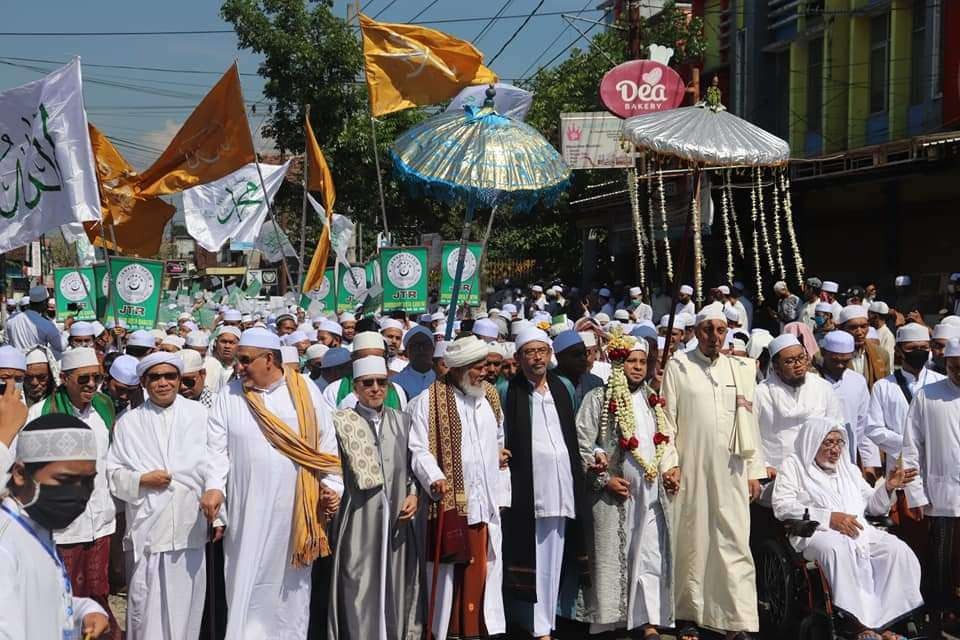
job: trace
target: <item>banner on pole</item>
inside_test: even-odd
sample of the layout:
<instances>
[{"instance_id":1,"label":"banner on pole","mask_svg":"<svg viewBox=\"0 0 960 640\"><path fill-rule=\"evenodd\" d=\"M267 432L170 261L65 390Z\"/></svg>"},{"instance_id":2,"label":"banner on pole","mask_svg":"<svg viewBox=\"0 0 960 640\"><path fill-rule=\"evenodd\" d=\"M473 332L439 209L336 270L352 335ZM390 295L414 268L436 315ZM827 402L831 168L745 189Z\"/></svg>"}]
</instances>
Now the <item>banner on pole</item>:
<instances>
[{"instance_id":1,"label":"banner on pole","mask_svg":"<svg viewBox=\"0 0 960 640\"><path fill-rule=\"evenodd\" d=\"M380 250L380 266L383 290L383 308L384 312L399 309L409 311L425 311L428 305L428 272L427 265L428 251L427 247L387 247Z\"/></svg>"},{"instance_id":2,"label":"banner on pole","mask_svg":"<svg viewBox=\"0 0 960 640\"><path fill-rule=\"evenodd\" d=\"M325 272L320 285L318 289L306 292L301 297L300 306L304 309L311 313L317 312L328 312L333 310L336 304L334 285L335 277L333 268L329 268ZM310 308L316 302L320 308L314 307L314 312L310 312Z\"/></svg>"},{"instance_id":3,"label":"banner on pole","mask_svg":"<svg viewBox=\"0 0 960 640\"><path fill-rule=\"evenodd\" d=\"M348 269L338 269L338 276L340 280L337 298L337 311L339 312L347 310L352 311L363 303L367 295L366 269L362 266L353 266Z\"/></svg>"},{"instance_id":4,"label":"banner on pole","mask_svg":"<svg viewBox=\"0 0 960 640\"><path fill-rule=\"evenodd\" d=\"M112 298L112 304L104 315L109 318L113 318L115 308L117 317L126 322L129 330L152 329L156 324L158 316L164 264L160 261L120 257L114 257L109 261L113 276L112 281L115 285Z\"/></svg>"},{"instance_id":5,"label":"banner on pole","mask_svg":"<svg viewBox=\"0 0 960 640\"><path fill-rule=\"evenodd\" d=\"M478 267L481 253L481 243L468 243L463 266L458 303L471 306L478 305L480 300ZM460 246L458 242L444 242L442 247L441 266L440 304L450 304L454 280L456 273Z\"/></svg>"},{"instance_id":6,"label":"banner on pole","mask_svg":"<svg viewBox=\"0 0 960 640\"><path fill-rule=\"evenodd\" d=\"M93 267L81 267L79 268L55 268L54 273L57 316L62 319L71 314L77 320L89 321L97 319L97 295L95 285L95 276Z\"/></svg>"}]
</instances>

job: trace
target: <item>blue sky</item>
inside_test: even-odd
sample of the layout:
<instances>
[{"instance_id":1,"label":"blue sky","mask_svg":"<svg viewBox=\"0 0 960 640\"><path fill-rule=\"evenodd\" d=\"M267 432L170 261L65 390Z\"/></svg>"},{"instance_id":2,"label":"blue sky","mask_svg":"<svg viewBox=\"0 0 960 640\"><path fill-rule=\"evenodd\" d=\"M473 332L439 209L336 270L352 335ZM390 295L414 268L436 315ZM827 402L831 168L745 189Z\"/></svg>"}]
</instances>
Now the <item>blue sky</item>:
<instances>
[{"instance_id":1,"label":"blue sky","mask_svg":"<svg viewBox=\"0 0 960 640\"><path fill-rule=\"evenodd\" d=\"M78 54L84 63L85 97L89 119L111 137L133 165L143 170L156 156L221 72L238 57L242 73L255 73L258 57L239 50L233 33L149 36L10 35L16 33L53 33L212 30L231 28L219 17L219 2L208 0L166 0L162 2L99 0L60 0L54 3L16 2L16 9L7 13L0 34L0 90L40 78L58 65L42 61L65 61ZM542 0L493 0L486 2L450 0L363 0L366 14L381 21L406 22L432 4L417 21L468 40L474 40L487 24L487 20L428 24L432 20L491 17L506 5L502 17L475 43L490 59ZM577 35L558 14L533 18L492 66L502 78L511 79L531 74L531 64L542 65L576 39ZM539 11L576 13L587 7L582 16L598 20L600 12L592 10L600 0L544 0ZM261 100L262 78L245 75L242 80L246 100ZM335 13L345 17L347 1L335 0ZM141 67L176 69L176 73L146 71ZM142 69L99 68L92 65L123 65ZM576 26L585 31L591 25L579 21ZM184 70L213 72L187 74ZM255 127L260 118L250 119Z\"/></svg>"}]
</instances>

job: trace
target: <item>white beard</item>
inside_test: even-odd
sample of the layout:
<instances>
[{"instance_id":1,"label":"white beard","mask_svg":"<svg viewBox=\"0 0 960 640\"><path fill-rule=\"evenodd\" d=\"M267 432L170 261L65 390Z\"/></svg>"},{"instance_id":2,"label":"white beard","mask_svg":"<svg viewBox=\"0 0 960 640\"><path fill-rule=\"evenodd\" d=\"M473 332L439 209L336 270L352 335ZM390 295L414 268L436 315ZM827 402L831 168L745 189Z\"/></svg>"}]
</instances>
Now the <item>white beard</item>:
<instances>
[{"instance_id":1,"label":"white beard","mask_svg":"<svg viewBox=\"0 0 960 640\"><path fill-rule=\"evenodd\" d=\"M459 381L460 387L464 394L470 397L477 398L482 398L485 394L484 388L482 384L476 385L471 384L468 373L464 372Z\"/></svg>"},{"instance_id":2,"label":"white beard","mask_svg":"<svg viewBox=\"0 0 960 640\"><path fill-rule=\"evenodd\" d=\"M835 473L837 468L838 464L837 462L825 461L821 462L817 461L817 465L823 470L828 473Z\"/></svg>"}]
</instances>

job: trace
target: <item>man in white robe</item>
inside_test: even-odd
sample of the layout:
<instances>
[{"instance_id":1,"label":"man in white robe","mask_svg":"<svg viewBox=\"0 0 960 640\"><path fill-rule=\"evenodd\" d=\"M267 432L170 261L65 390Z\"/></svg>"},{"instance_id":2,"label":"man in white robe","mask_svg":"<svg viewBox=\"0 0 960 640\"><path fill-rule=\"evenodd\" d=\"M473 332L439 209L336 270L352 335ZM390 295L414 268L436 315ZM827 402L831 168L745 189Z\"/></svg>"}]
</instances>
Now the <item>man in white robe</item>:
<instances>
[{"instance_id":1,"label":"man in white robe","mask_svg":"<svg viewBox=\"0 0 960 640\"><path fill-rule=\"evenodd\" d=\"M754 407L762 440L762 445L768 477L774 478L781 462L792 453L798 432L807 419L815 416L842 419L843 415L839 400L828 383L814 373L808 370L809 360L804 348L793 334L788 333L779 336L772 341L768 348L771 355L771 366L766 379L757 385Z\"/></svg>"},{"instance_id":2,"label":"man in white robe","mask_svg":"<svg viewBox=\"0 0 960 640\"><path fill-rule=\"evenodd\" d=\"M311 566L297 566L290 560L296 550L292 542L292 526L300 467L272 444L245 398L245 389L259 397L268 412L280 419L294 435L302 429L290 386L283 372L279 337L263 329L254 328L242 333L237 352L239 377L219 393L208 418L208 453L213 470L200 504L209 520L214 520L226 499L229 513L224 539L226 593L228 609L226 640L270 638L301 640L307 636L311 593ZM317 387L301 374L290 374L303 377L311 406L303 408L314 413L317 427L316 451L333 455L338 451L332 421ZM317 508L330 515L335 512L342 486L339 476L327 474L322 480L324 498Z\"/></svg>"},{"instance_id":3,"label":"man in white robe","mask_svg":"<svg viewBox=\"0 0 960 640\"><path fill-rule=\"evenodd\" d=\"M871 526L865 520L865 514L883 515L890 509L896 490L907 486L916 476L916 470L897 468L874 488L864 481L859 469L850 461L846 448L846 429L839 421L829 418L811 418L803 427L796 441L795 451L782 465L773 490L773 508L777 519L802 519L805 513L820 525L810 538L792 537L791 542L806 559L818 562L830 585L833 604L853 616L859 624L853 633L862 633L866 630L886 631L890 625L922 604L920 592L920 565L915 555L905 543L892 535Z\"/></svg>"},{"instance_id":4,"label":"man in white robe","mask_svg":"<svg viewBox=\"0 0 960 640\"><path fill-rule=\"evenodd\" d=\"M206 408L199 403L178 395L183 366L180 356L165 352L157 352L144 358L137 366L137 372L149 398L140 406L125 413L118 422L107 460L107 474L112 494L126 504L127 529L123 544L128 567L127 636L129 640L160 638L190 640L198 638L202 618L206 583L204 548L207 537L207 523L200 509L200 497L208 487Z\"/></svg>"},{"instance_id":5,"label":"man in white robe","mask_svg":"<svg viewBox=\"0 0 960 640\"><path fill-rule=\"evenodd\" d=\"M941 613L956 606L957 588L960 584L957 556L960 551L957 544L960 534L960 406L960 342L952 339L945 349L947 379L927 385L918 390L907 415L903 447L903 468L920 469L920 477L905 490L909 507L923 509L925 519L930 520L932 561L929 565L934 626L939 630Z\"/></svg>"},{"instance_id":6,"label":"man in white robe","mask_svg":"<svg viewBox=\"0 0 960 640\"><path fill-rule=\"evenodd\" d=\"M454 509L467 520L468 536L487 541L485 558L473 556L474 563L458 564L442 561L438 568L438 586L432 616L434 638L448 638L448 630L464 635L503 634L506 628L502 589L503 569L500 509L510 507L510 479L506 464L502 415L496 390L482 381L488 347L473 335L450 342L443 357L449 372L411 402L407 410L412 419L409 444L412 454L412 468L418 478L429 477L431 494L444 510ZM450 441L452 456L459 460L462 473L459 479L443 470L453 468L455 460L436 459L438 443L444 442L443 430L453 434L450 424L454 411L460 424L460 442ZM449 408L447 412L431 410L435 398ZM434 571L432 556L428 556L427 579L431 582ZM467 573L485 559L485 565L475 578ZM427 526L436 528L437 519L432 517ZM455 601L455 592L462 597ZM456 625L450 626L455 615Z\"/></svg>"},{"instance_id":7,"label":"man in white robe","mask_svg":"<svg viewBox=\"0 0 960 640\"><path fill-rule=\"evenodd\" d=\"M757 632L759 625L754 563L749 545L751 502L760 496L759 479L765 477L759 433L754 412L756 364L751 360L721 354L728 327L721 303L714 303L704 308L696 318L697 350L677 354L667 363L661 390L666 403L666 415L676 433L676 443L683 480L674 503L672 552L675 563L676 619L725 632L731 638L738 633Z\"/></svg>"}]
</instances>

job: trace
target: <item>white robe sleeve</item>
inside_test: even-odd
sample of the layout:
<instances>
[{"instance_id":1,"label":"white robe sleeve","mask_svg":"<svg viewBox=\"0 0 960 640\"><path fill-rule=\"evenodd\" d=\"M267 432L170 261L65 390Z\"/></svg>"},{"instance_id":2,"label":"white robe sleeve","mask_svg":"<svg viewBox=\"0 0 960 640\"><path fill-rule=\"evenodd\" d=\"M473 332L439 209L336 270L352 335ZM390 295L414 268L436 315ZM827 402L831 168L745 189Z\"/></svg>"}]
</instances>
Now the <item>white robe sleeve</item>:
<instances>
[{"instance_id":1,"label":"white robe sleeve","mask_svg":"<svg viewBox=\"0 0 960 640\"><path fill-rule=\"evenodd\" d=\"M318 448L320 452L335 455L340 455L331 413L323 402L319 391L313 383L309 381L311 397L314 404L319 436ZM342 496L344 491L343 479L341 475L329 474L322 478L321 483L328 488L336 492L338 496Z\"/></svg>"},{"instance_id":2,"label":"white robe sleeve","mask_svg":"<svg viewBox=\"0 0 960 640\"><path fill-rule=\"evenodd\" d=\"M498 481L495 498L499 508L510 508L512 505L512 478L509 464L507 467L499 469ZM505 436L504 421L502 413L497 425L497 436L498 448L497 453L499 465L500 451L505 447Z\"/></svg>"},{"instance_id":3,"label":"white robe sleeve","mask_svg":"<svg viewBox=\"0 0 960 640\"><path fill-rule=\"evenodd\" d=\"M228 389L222 389L209 412L207 424L207 443L208 473L206 479L205 491L218 490L226 496L226 487L230 464L227 447L228 439L229 400L231 395Z\"/></svg>"},{"instance_id":4,"label":"white robe sleeve","mask_svg":"<svg viewBox=\"0 0 960 640\"><path fill-rule=\"evenodd\" d=\"M924 401L923 397L915 399L909 408L906 420L902 452L904 469L917 469L918 473L913 482L906 486L904 490L908 505L912 508L924 506L930 504L924 485L924 476L928 471L924 466L925 454Z\"/></svg>"},{"instance_id":5,"label":"white robe sleeve","mask_svg":"<svg viewBox=\"0 0 960 640\"><path fill-rule=\"evenodd\" d=\"M875 384L870 399L867 416L866 435L871 440L889 455L898 455L902 445L902 435L891 429L885 423L883 407L882 388Z\"/></svg>"},{"instance_id":6,"label":"white robe sleeve","mask_svg":"<svg viewBox=\"0 0 960 640\"><path fill-rule=\"evenodd\" d=\"M871 487L867 482L860 477L860 488L865 504L865 514L873 516L882 516L888 514L895 500L896 492L889 493L886 489L885 478L879 478L876 483L876 487Z\"/></svg>"},{"instance_id":7,"label":"white robe sleeve","mask_svg":"<svg viewBox=\"0 0 960 640\"><path fill-rule=\"evenodd\" d=\"M868 416L870 404L870 397L869 393L865 392L861 395L856 411L857 421L853 426L857 438L858 448L861 464L865 467L872 467L876 468L881 466L881 460L879 447L868 437L866 433L868 421Z\"/></svg>"},{"instance_id":8,"label":"white robe sleeve","mask_svg":"<svg viewBox=\"0 0 960 640\"><path fill-rule=\"evenodd\" d=\"M15 460L15 456L12 449L0 441L0 488L5 488L10 478L10 470Z\"/></svg>"},{"instance_id":9,"label":"white robe sleeve","mask_svg":"<svg viewBox=\"0 0 960 640\"><path fill-rule=\"evenodd\" d=\"M429 441L427 425L428 417L428 401L429 393L425 392L412 400L407 407L407 412L411 419L408 447L411 454L411 466L414 474L427 494L431 495L430 488L435 481L446 479L435 458L429 451Z\"/></svg>"},{"instance_id":10,"label":"white robe sleeve","mask_svg":"<svg viewBox=\"0 0 960 640\"><path fill-rule=\"evenodd\" d=\"M801 486L800 477L802 472L796 463L795 458L791 456L782 463L774 484L771 500L774 515L778 520L801 519L805 511L809 511L809 519L819 523L818 530L829 530L831 513L829 509L813 507L801 502Z\"/></svg>"},{"instance_id":11,"label":"white robe sleeve","mask_svg":"<svg viewBox=\"0 0 960 640\"><path fill-rule=\"evenodd\" d=\"M29 640L26 636L27 623L26 616L27 608L26 595L23 590L23 581L17 578L20 573L17 560L4 549L0 549L0 576L4 576L0 581L0 600L3 604L0 616L0 637L4 640Z\"/></svg>"}]
</instances>

